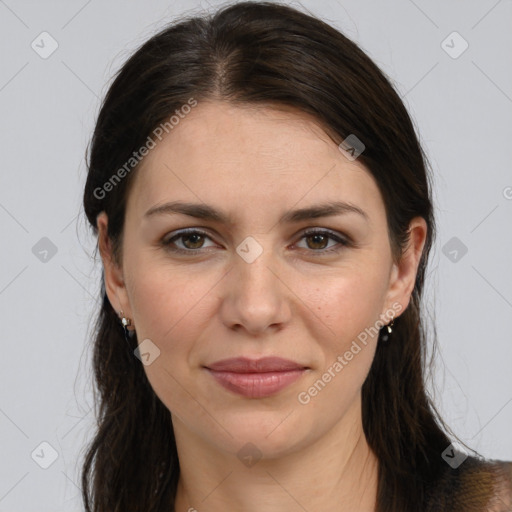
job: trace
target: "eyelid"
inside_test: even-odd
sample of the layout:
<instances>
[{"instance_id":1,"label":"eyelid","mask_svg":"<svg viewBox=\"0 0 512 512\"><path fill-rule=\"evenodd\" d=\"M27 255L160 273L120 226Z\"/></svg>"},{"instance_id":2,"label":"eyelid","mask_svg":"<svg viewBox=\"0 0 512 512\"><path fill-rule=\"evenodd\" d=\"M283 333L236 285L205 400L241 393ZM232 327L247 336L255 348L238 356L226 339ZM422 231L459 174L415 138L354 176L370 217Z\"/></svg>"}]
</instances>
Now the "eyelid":
<instances>
[{"instance_id":1,"label":"eyelid","mask_svg":"<svg viewBox=\"0 0 512 512\"><path fill-rule=\"evenodd\" d=\"M317 234L326 236L332 240L336 241L338 245L336 248L322 249L317 250L300 248L314 255L318 255L336 253L346 247L354 245L353 241L348 235L339 233L328 228L316 227L308 227L299 232L298 237L298 242L308 236L318 235ZM171 233L172 237L167 235L161 240L161 244L166 249L174 253L191 254L199 254L211 248L186 249L171 247L173 241L189 234L199 234L213 241L212 236L206 231L200 228L190 227L192 228L184 228Z\"/></svg>"},{"instance_id":2,"label":"eyelid","mask_svg":"<svg viewBox=\"0 0 512 512\"><path fill-rule=\"evenodd\" d=\"M321 234L325 234L331 237L340 241L348 244L352 242L351 238L347 235L327 228L314 227L312 228L306 228L300 232L300 236L303 237L307 235Z\"/></svg>"},{"instance_id":3,"label":"eyelid","mask_svg":"<svg viewBox=\"0 0 512 512\"><path fill-rule=\"evenodd\" d=\"M203 230L199 228L185 228L171 233L172 237L167 235L161 240L161 244L166 248L170 248L172 241L180 238L186 235L193 234L198 234L208 238L213 241L211 236L208 232ZM178 248L174 249L170 249L180 252L180 251L189 253L198 252L202 250L202 248L194 250L192 249L185 250L185 249Z\"/></svg>"},{"instance_id":4,"label":"eyelid","mask_svg":"<svg viewBox=\"0 0 512 512\"><path fill-rule=\"evenodd\" d=\"M317 250L307 249L303 249L314 256L319 256L339 253L344 248L353 246L354 244L350 237L327 228L314 227L312 228L307 228L299 233L299 241L308 236L321 235L325 236L329 239L338 242L336 246L330 248Z\"/></svg>"}]
</instances>

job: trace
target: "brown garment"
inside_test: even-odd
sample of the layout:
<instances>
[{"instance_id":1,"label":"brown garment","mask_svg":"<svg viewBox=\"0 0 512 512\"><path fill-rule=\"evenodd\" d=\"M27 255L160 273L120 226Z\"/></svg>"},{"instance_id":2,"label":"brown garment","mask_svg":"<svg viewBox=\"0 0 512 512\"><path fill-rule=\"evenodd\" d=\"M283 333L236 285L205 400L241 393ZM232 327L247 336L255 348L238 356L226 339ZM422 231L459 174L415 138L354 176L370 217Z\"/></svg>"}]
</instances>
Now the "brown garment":
<instances>
[{"instance_id":1,"label":"brown garment","mask_svg":"<svg viewBox=\"0 0 512 512\"><path fill-rule=\"evenodd\" d=\"M512 462L497 460L487 460L469 456L456 470L446 465L444 472L437 484L430 490L427 511L434 512L512 512Z\"/></svg>"}]
</instances>

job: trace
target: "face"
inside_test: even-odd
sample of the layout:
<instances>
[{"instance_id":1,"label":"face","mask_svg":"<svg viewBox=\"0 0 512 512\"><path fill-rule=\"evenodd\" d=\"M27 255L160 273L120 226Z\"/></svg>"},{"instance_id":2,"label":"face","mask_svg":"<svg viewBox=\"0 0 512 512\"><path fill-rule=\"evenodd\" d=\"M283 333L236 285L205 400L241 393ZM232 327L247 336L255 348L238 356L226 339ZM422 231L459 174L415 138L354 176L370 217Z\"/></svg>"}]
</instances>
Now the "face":
<instances>
[{"instance_id":1,"label":"face","mask_svg":"<svg viewBox=\"0 0 512 512\"><path fill-rule=\"evenodd\" d=\"M222 102L200 102L144 159L131 188L126 211L122 264L118 267L110 263L105 235L107 219L103 213L98 219L107 292L114 309L130 317L149 357L144 369L155 392L172 414L173 424L205 444L235 454L250 441L271 459L311 444L327 432L352 418L360 403L360 391L374 357L378 329L407 308L426 231L424 219L416 219L412 227L414 244L400 265L393 263L383 200L373 177L358 160L350 161L308 115L287 110L233 106ZM270 386L284 374L277 374L269 381L246 378L245 384L225 374L229 384L223 385L207 367L220 360L237 357L256 359L273 355L290 360L306 370L289 372L289 383L278 390ZM153 208L177 201L216 210L221 218L199 217L198 209L177 213L168 208L148 213ZM308 216L306 210L339 201L355 207L330 215ZM304 215L292 216L299 209Z\"/></svg>"}]
</instances>

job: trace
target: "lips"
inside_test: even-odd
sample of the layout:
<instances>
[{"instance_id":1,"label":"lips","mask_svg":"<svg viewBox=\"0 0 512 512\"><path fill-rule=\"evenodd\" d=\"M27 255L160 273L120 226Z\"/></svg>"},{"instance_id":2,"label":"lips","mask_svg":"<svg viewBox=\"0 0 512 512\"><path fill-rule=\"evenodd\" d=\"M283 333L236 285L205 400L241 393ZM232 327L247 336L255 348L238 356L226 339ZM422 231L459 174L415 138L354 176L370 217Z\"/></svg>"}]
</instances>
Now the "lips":
<instances>
[{"instance_id":1,"label":"lips","mask_svg":"<svg viewBox=\"0 0 512 512\"><path fill-rule=\"evenodd\" d=\"M309 369L293 361L276 357L267 357L257 360L253 360L245 358L235 358L219 361L209 365L206 368L216 381L226 389L239 395L250 398L264 398L275 394L297 380Z\"/></svg>"},{"instance_id":2,"label":"lips","mask_svg":"<svg viewBox=\"0 0 512 512\"><path fill-rule=\"evenodd\" d=\"M255 373L282 372L296 370L301 370L307 368L302 365L293 361L277 357L267 357L256 360L252 360L247 358L240 357L238 358L234 358L222 360L211 364L207 366L210 370L219 371L224 371L236 373Z\"/></svg>"}]
</instances>

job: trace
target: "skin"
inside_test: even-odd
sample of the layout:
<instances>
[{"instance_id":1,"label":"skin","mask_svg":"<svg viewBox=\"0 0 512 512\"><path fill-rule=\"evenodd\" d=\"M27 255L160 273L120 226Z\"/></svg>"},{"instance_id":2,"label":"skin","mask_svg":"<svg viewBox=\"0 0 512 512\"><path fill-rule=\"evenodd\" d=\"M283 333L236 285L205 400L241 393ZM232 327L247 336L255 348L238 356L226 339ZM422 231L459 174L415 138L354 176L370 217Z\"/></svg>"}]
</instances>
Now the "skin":
<instances>
[{"instance_id":1,"label":"skin","mask_svg":"<svg viewBox=\"0 0 512 512\"><path fill-rule=\"evenodd\" d=\"M108 219L104 213L98 215L99 245L105 271L106 292L113 307L132 319L140 343L148 337L161 353L145 370L154 391L171 412L181 470L175 506L177 511L301 512L308 510L364 512L375 511L378 465L362 431L361 390L374 356L378 336L370 337L359 353L306 405L296 400L299 393L308 390L349 348L358 335L384 317L379 326L389 323L393 303L405 311L410 299L427 229L424 218L412 219L410 243L399 264L392 260L383 199L373 177L358 160L349 161L311 116L285 108L235 106L222 102L200 102L145 158L135 178L127 203L122 263L115 264L106 232ZM310 368L301 378L274 396L259 399L239 396L220 386L202 366L225 358L243 355L252 358L276 355L296 361ZM172 200L203 202L231 215L231 226L174 213L143 218L149 208ZM345 200L365 210L369 221L353 212L280 225L277 220L287 210L309 206L329 200ZM181 229L193 227L207 232L207 237L175 239L174 246L191 251L185 255L175 254L160 244ZM354 246L341 246L334 240L302 236L304 228L327 229L353 240ZM235 249L248 236L252 236L264 251L250 264ZM250 467L242 462L236 453L250 441L261 458ZM324 253L330 247L340 247L340 252Z\"/></svg>"}]
</instances>

